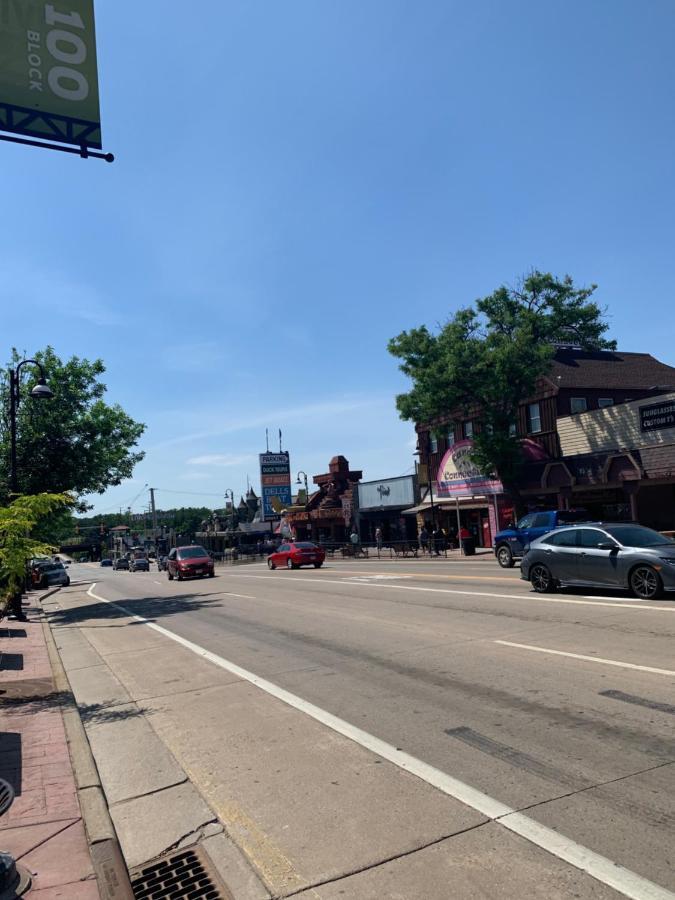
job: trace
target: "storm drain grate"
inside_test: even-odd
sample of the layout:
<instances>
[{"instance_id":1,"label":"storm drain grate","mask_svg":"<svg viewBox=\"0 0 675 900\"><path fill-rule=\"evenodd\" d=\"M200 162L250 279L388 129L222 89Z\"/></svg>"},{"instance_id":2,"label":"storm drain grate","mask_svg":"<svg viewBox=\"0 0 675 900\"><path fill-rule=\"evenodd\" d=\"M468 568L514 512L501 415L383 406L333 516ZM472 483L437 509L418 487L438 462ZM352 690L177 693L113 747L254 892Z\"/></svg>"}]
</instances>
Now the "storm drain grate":
<instances>
[{"instance_id":1,"label":"storm drain grate","mask_svg":"<svg viewBox=\"0 0 675 900\"><path fill-rule=\"evenodd\" d=\"M230 892L225 888L200 848L194 847L185 850L172 852L132 871L131 880L135 900L232 900Z\"/></svg>"},{"instance_id":2,"label":"storm drain grate","mask_svg":"<svg viewBox=\"0 0 675 900\"><path fill-rule=\"evenodd\" d=\"M0 779L0 815L4 814L11 806L14 800L15 795L12 785L3 779Z\"/></svg>"}]
</instances>

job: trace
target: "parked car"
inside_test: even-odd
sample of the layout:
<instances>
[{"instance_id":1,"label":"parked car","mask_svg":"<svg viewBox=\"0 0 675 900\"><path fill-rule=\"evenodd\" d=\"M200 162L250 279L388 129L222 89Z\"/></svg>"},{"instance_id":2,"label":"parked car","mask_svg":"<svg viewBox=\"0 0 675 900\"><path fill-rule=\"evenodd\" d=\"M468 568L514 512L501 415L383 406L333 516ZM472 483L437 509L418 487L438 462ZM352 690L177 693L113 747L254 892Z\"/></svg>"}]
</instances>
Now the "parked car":
<instances>
[{"instance_id":1,"label":"parked car","mask_svg":"<svg viewBox=\"0 0 675 900\"><path fill-rule=\"evenodd\" d=\"M113 570L129 570L129 560L125 557L120 557L115 559L113 563Z\"/></svg>"},{"instance_id":2,"label":"parked car","mask_svg":"<svg viewBox=\"0 0 675 900\"><path fill-rule=\"evenodd\" d=\"M100 564L101 567L112 567L113 563L112 559L108 558L103 558L105 559L101 559Z\"/></svg>"},{"instance_id":3,"label":"parked car","mask_svg":"<svg viewBox=\"0 0 675 900\"><path fill-rule=\"evenodd\" d=\"M38 587L43 588L56 585L61 586L66 586L70 585L70 578L65 568L61 562L49 562L51 563L42 564L39 569L39 574Z\"/></svg>"},{"instance_id":4,"label":"parked car","mask_svg":"<svg viewBox=\"0 0 675 900\"><path fill-rule=\"evenodd\" d=\"M582 509L574 510L554 510L531 512L517 523L497 533L494 543L494 550L498 563L504 568L512 568L518 559L522 558L524 550L531 542L557 528L580 522L589 521L590 517L588 513Z\"/></svg>"},{"instance_id":5,"label":"parked car","mask_svg":"<svg viewBox=\"0 0 675 900\"><path fill-rule=\"evenodd\" d=\"M325 559L325 551L312 542L294 542L281 544L276 551L270 554L268 558L268 568L273 569L280 567L285 567L289 569L295 569L305 565L312 565L316 568L321 568Z\"/></svg>"},{"instance_id":6,"label":"parked car","mask_svg":"<svg viewBox=\"0 0 675 900\"><path fill-rule=\"evenodd\" d=\"M144 571L149 572L150 567L148 559L140 557L138 558L134 558L130 561L129 570L133 572L140 571Z\"/></svg>"},{"instance_id":7,"label":"parked car","mask_svg":"<svg viewBox=\"0 0 675 900\"><path fill-rule=\"evenodd\" d=\"M171 550L167 558L167 572L169 581L175 577L178 581L188 577L214 577L214 561L204 547L197 545L189 545L175 548Z\"/></svg>"},{"instance_id":8,"label":"parked car","mask_svg":"<svg viewBox=\"0 0 675 900\"><path fill-rule=\"evenodd\" d=\"M521 562L521 578L530 581L535 591L542 593L552 592L559 585L578 585L618 589L627 588L637 597L651 600L659 598L666 591L675 591L675 542L651 529L632 523L601 523L558 529L532 542Z\"/></svg>"}]
</instances>

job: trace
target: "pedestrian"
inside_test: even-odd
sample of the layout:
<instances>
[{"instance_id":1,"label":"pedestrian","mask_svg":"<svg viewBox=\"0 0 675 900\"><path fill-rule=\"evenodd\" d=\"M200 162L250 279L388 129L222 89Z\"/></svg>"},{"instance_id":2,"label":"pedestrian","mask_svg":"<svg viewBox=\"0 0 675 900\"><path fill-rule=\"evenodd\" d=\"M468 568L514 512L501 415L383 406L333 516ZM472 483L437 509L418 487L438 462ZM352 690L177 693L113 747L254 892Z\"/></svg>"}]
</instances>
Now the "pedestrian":
<instances>
[{"instance_id":1,"label":"pedestrian","mask_svg":"<svg viewBox=\"0 0 675 900\"><path fill-rule=\"evenodd\" d=\"M433 548L435 556L439 556L443 547L443 533L440 526L436 526L433 532Z\"/></svg>"},{"instance_id":2,"label":"pedestrian","mask_svg":"<svg viewBox=\"0 0 675 900\"><path fill-rule=\"evenodd\" d=\"M382 529L378 526L375 531L375 540L378 552L381 551L383 544L383 540Z\"/></svg>"},{"instance_id":3,"label":"pedestrian","mask_svg":"<svg viewBox=\"0 0 675 900\"><path fill-rule=\"evenodd\" d=\"M419 545L423 555L427 552L429 543L429 533L425 524L420 531L419 536Z\"/></svg>"},{"instance_id":4,"label":"pedestrian","mask_svg":"<svg viewBox=\"0 0 675 900\"><path fill-rule=\"evenodd\" d=\"M350 536L350 540L353 554L356 555L358 551L359 543L359 536L356 530L353 529Z\"/></svg>"}]
</instances>

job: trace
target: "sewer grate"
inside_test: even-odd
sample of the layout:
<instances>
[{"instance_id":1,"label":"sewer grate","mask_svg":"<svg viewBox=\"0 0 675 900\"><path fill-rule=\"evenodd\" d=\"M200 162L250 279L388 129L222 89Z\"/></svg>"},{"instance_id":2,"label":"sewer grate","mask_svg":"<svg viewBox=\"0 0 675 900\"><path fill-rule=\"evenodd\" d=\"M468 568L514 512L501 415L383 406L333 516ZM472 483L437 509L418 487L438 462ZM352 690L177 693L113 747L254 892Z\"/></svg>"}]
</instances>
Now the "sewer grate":
<instances>
[{"instance_id":1,"label":"sewer grate","mask_svg":"<svg viewBox=\"0 0 675 900\"><path fill-rule=\"evenodd\" d=\"M15 797L14 790L11 784L3 779L0 779L0 815L3 815L11 806Z\"/></svg>"},{"instance_id":2,"label":"sewer grate","mask_svg":"<svg viewBox=\"0 0 675 900\"><path fill-rule=\"evenodd\" d=\"M130 874L135 900L233 900L232 896L213 869L205 853L198 846L168 853L133 870Z\"/></svg>"}]
</instances>

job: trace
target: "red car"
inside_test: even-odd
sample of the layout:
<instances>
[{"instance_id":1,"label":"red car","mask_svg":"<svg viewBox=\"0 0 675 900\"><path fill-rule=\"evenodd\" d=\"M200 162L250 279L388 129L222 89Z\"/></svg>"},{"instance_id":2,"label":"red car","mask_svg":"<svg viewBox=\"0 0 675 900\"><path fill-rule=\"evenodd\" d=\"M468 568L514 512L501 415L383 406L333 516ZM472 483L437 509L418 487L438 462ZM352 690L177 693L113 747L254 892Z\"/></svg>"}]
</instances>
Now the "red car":
<instances>
[{"instance_id":1,"label":"red car","mask_svg":"<svg viewBox=\"0 0 675 900\"><path fill-rule=\"evenodd\" d=\"M277 550L268 556L268 565L271 570L281 566L290 569L295 569L305 565L312 565L316 568L320 568L325 560L325 550L310 542L296 542L281 544Z\"/></svg>"},{"instance_id":2,"label":"red car","mask_svg":"<svg viewBox=\"0 0 675 900\"><path fill-rule=\"evenodd\" d=\"M172 581L174 577L179 581L187 577L214 577L214 561L205 549L198 545L175 547L170 552L166 561L168 579Z\"/></svg>"}]
</instances>

